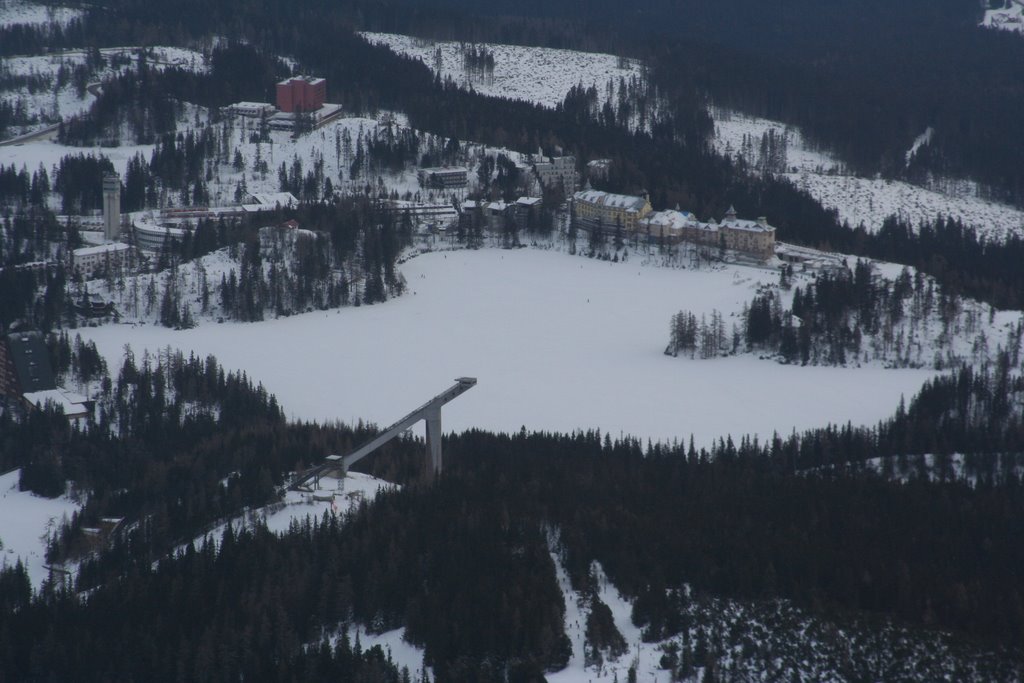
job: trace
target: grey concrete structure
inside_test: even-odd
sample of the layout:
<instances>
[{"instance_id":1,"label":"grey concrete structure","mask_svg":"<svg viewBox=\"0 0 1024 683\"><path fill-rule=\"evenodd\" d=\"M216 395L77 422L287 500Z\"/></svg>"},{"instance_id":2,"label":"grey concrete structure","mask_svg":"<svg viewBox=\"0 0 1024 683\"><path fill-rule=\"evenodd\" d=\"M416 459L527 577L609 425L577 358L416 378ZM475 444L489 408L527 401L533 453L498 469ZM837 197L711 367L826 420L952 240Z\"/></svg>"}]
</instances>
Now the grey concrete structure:
<instances>
[{"instance_id":1,"label":"grey concrete structure","mask_svg":"<svg viewBox=\"0 0 1024 683\"><path fill-rule=\"evenodd\" d=\"M118 174L106 174L102 180L103 198L104 234L105 241L112 242L119 239L121 218L120 209L120 180Z\"/></svg>"},{"instance_id":2,"label":"grey concrete structure","mask_svg":"<svg viewBox=\"0 0 1024 683\"><path fill-rule=\"evenodd\" d=\"M476 378L462 377L456 380L456 384L432 399L387 428L380 434L348 455L343 457L332 455L325 458L325 463L306 472L291 485L292 490L300 488L330 471L346 472L350 467L382 446L422 419L426 422L426 434L427 450L431 460L431 473L435 476L441 473L443 465L441 440L442 436L441 408L446 404L475 386L477 382Z\"/></svg>"}]
</instances>

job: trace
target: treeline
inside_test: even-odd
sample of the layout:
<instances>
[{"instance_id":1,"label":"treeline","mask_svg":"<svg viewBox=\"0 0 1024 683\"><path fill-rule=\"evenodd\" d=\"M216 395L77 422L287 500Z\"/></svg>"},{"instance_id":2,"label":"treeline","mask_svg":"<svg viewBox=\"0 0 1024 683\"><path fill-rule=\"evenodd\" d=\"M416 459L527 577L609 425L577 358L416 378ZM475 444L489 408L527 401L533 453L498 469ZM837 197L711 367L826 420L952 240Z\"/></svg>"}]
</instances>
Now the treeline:
<instances>
[{"instance_id":1,"label":"treeline","mask_svg":"<svg viewBox=\"0 0 1024 683\"><path fill-rule=\"evenodd\" d=\"M155 318L160 324L175 328L190 327L199 316L250 322L339 306L375 304L405 292L405 280L397 268L398 256L412 241L412 222L408 215L389 212L364 197L327 204L301 205L297 208L264 213L257 219L202 221L182 239L169 238L156 263L159 274L106 273L105 283L110 296L122 313L135 318ZM233 265L216 279L208 273L201 256L225 247ZM280 224L287 219L298 221L300 230ZM124 279L124 286L114 286Z\"/></svg>"},{"instance_id":2,"label":"treeline","mask_svg":"<svg viewBox=\"0 0 1024 683\"><path fill-rule=\"evenodd\" d=\"M23 321L45 331L61 326L66 322L65 315L70 312L70 298L66 290L66 280L63 267L38 270L26 267L6 266L0 272L0 318L0 326L4 329L16 321Z\"/></svg>"},{"instance_id":3,"label":"treeline","mask_svg":"<svg viewBox=\"0 0 1024 683\"><path fill-rule=\"evenodd\" d=\"M706 358L746 351L762 353L786 363L841 366L878 361L890 367L933 367L936 371L966 363L979 365L1005 350L1015 366L1018 362L1024 324L1015 324L1001 340L991 324L995 309L984 310L977 304L952 295L918 270L912 277L906 267L895 280L879 276L870 263L858 259L852 271L819 274L805 286L792 287L791 266L782 269L779 286L761 287L728 331L720 311L698 319L692 312L680 311L671 318L667 354ZM788 309L782 298L792 289Z\"/></svg>"},{"instance_id":4,"label":"treeline","mask_svg":"<svg viewBox=\"0 0 1024 683\"><path fill-rule=\"evenodd\" d=\"M0 166L0 205L9 206L31 206L42 208L50 191L49 174L42 165L30 175L24 165L19 171L14 164L8 166Z\"/></svg>"},{"instance_id":5,"label":"treeline","mask_svg":"<svg viewBox=\"0 0 1024 683\"><path fill-rule=\"evenodd\" d=\"M594 431L569 435L527 434L510 435L470 432L447 439L447 474L435 485L385 493L343 521L333 515L302 525L280 539L264 530L223 532L219 549L186 547L177 559L138 555L119 581L104 581L85 600L60 591L8 616L13 662L108 671L100 662L117 662L128 671L195 665L197 656L213 671L266 671L268 646L277 662L288 661L305 644L316 644L339 624L358 622L377 632L405 625L407 638L423 647L439 681L531 681L567 663L563 597L555 580L546 529L559 529L558 548L575 588L587 592L596 560L619 590L635 603L632 618L650 642L676 636L689 626L689 584L695 591L757 601L786 596L818 617L841 622L864 613L919 629L949 629L961 644L1001 650L1001 657L971 660L984 673L1020 667L1024 613L1019 602L1005 597L1019 593L1020 523L1024 496L1019 481L977 488L918 480L899 485L871 475L835 476L791 473L767 445L725 442L703 453L677 445L644 448L634 439L613 440ZM597 605L588 629L591 644L618 647ZM201 632L215 638L221 647L210 653L196 639ZM260 640L265 629L274 635L273 642Z\"/></svg>"}]
</instances>

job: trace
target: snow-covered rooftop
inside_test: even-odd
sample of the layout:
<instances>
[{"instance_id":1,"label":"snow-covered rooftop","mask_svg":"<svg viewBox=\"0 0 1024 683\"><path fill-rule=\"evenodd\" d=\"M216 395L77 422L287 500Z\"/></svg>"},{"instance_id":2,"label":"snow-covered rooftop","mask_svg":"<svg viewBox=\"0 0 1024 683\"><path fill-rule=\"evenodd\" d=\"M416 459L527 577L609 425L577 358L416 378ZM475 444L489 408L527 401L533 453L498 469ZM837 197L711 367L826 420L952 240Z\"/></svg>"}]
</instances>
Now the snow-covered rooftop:
<instances>
[{"instance_id":1,"label":"snow-covered rooftop","mask_svg":"<svg viewBox=\"0 0 1024 683\"><path fill-rule=\"evenodd\" d=\"M766 232L773 231L776 229L768 224L756 221L727 217L719 224L723 227L736 230L742 230L752 232Z\"/></svg>"},{"instance_id":2,"label":"snow-covered rooftop","mask_svg":"<svg viewBox=\"0 0 1024 683\"><path fill-rule=\"evenodd\" d=\"M131 247L129 245L121 242L114 242L101 245L80 248L73 251L73 257L78 258L109 252L125 251Z\"/></svg>"},{"instance_id":3,"label":"snow-covered rooftop","mask_svg":"<svg viewBox=\"0 0 1024 683\"><path fill-rule=\"evenodd\" d=\"M642 220L644 224L648 224L653 228L664 228L670 230L680 230L688 225L692 227L698 226L692 213L683 211L673 210L652 212Z\"/></svg>"},{"instance_id":4,"label":"snow-covered rooftop","mask_svg":"<svg viewBox=\"0 0 1024 683\"><path fill-rule=\"evenodd\" d=\"M43 408L47 403L51 403L62 408L65 415L72 416L88 414L86 403L88 399L81 395L62 388L25 393L23 397L27 402Z\"/></svg>"},{"instance_id":5,"label":"snow-covered rooftop","mask_svg":"<svg viewBox=\"0 0 1024 683\"><path fill-rule=\"evenodd\" d=\"M252 204L259 205L266 207L274 207L279 205L283 207L294 205L298 203L296 198L290 192L278 192L274 193L254 193L250 195L254 201Z\"/></svg>"},{"instance_id":6,"label":"snow-covered rooftop","mask_svg":"<svg viewBox=\"0 0 1024 683\"><path fill-rule=\"evenodd\" d=\"M574 193L574 200L605 206L625 209L628 211L641 211L647 202L646 198L634 196L609 193L597 190L586 190Z\"/></svg>"}]
</instances>

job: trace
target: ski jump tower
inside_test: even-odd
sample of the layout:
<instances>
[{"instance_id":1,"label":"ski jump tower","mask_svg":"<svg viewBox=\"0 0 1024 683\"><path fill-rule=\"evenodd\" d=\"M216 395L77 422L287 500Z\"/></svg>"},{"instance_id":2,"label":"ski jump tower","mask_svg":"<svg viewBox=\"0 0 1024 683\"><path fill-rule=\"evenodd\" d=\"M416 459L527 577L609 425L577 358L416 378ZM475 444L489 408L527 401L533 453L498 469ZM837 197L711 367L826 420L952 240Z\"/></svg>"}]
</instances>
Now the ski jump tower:
<instances>
[{"instance_id":1,"label":"ski jump tower","mask_svg":"<svg viewBox=\"0 0 1024 683\"><path fill-rule=\"evenodd\" d=\"M118 240L120 235L120 179L116 173L105 174L102 181L104 229L104 238L106 242L113 242Z\"/></svg>"},{"instance_id":2,"label":"ski jump tower","mask_svg":"<svg viewBox=\"0 0 1024 683\"><path fill-rule=\"evenodd\" d=\"M311 481L318 481L321 476L332 471L347 472L350 467L382 446L422 419L426 422L426 437L427 451L431 460L431 473L435 476L441 473L443 464L441 440L442 434L441 407L475 386L477 382L476 378L468 377L456 378L457 383L390 426L380 434L344 457L337 455L331 455L326 458L324 463L308 471L291 484L291 489L297 489L305 486Z\"/></svg>"}]
</instances>

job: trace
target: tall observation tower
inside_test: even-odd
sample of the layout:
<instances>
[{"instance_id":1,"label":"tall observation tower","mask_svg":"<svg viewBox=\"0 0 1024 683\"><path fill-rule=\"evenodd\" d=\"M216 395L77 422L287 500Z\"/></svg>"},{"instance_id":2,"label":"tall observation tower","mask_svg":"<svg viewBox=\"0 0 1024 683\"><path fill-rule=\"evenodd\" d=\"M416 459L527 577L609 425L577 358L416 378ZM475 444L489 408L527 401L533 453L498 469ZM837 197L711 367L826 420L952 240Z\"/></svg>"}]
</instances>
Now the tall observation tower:
<instances>
[{"instance_id":1,"label":"tall observation tower","mask_svg":"<svg viewBox=\"0 0 1024 683\"><path fill-rule=\"evenodd\" d=\"M104 237L107 242L113 242L119 240L120 230L120 179L116 173L104 175L102 187L103 191Z\"/></svg>"}]
</instances>

